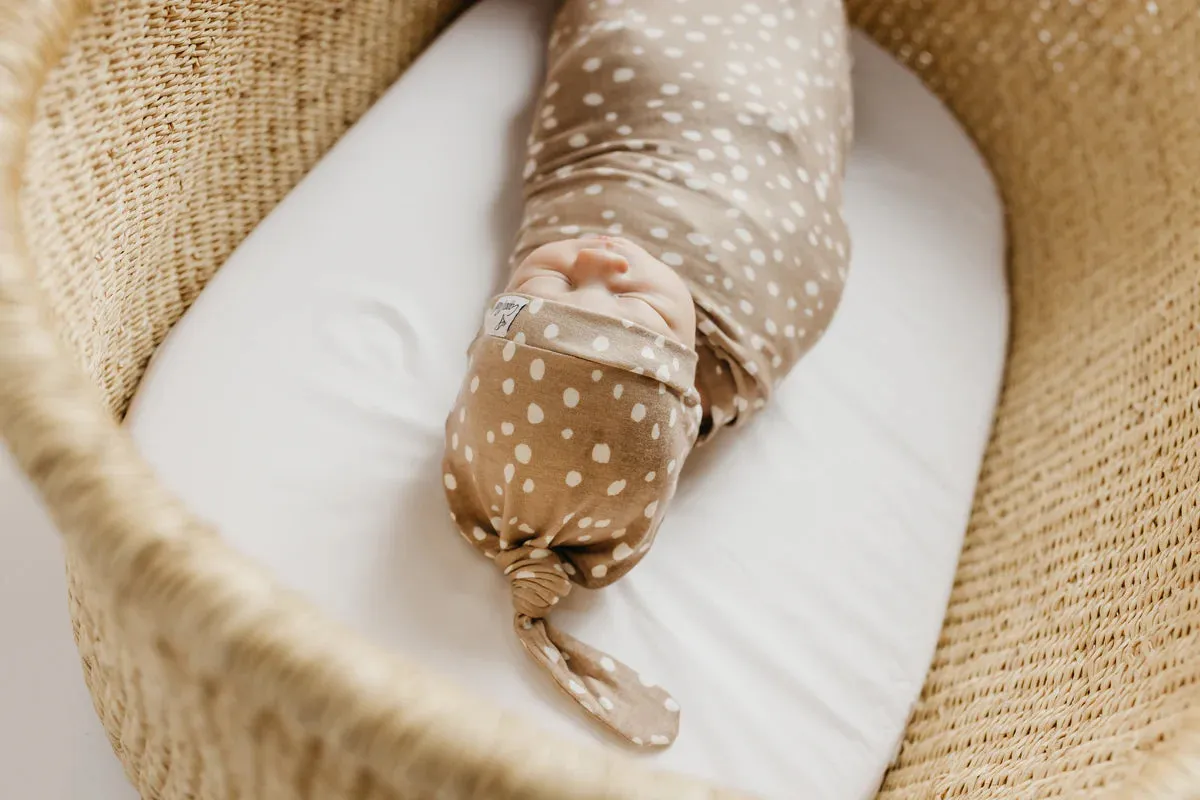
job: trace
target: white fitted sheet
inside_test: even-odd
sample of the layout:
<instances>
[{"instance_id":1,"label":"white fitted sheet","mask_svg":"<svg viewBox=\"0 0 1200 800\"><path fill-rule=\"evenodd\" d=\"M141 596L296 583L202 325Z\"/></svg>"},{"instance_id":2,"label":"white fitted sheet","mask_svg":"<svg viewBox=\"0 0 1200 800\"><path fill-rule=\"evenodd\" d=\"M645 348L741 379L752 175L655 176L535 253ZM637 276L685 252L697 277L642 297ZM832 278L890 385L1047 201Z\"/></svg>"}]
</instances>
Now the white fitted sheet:
<instances>
[{"instance_id":1,"label":"white fitted sheet","mask_svg":"<svg viewBox=\"0 0 1200 800\"><path fill-rule=\"evenodd\" d=\"M652 762L771 797L846 800L871 797L891 757L935 647L1001 378L1007 331L1002 210L989 177L964 134L917 80L856 34L856 135L846 194L855 255L843 305L826 339L799 366L757 423L695 453L655 548L630 577L599 593L575 592L555 615L560 626L659 679L684 706L680 739ZM127 424L163 479L239 548L363 635L434 667L497 703L527 712L553 734L614 743L595 733L528 663L512 635L506 582L451 528L440 489L442 430L484 302L503 282L502 263L519 217L521 152L540 72L551 1L485 0L456 23L345 137L237 250L161 348L137 396Z\"/></svg>"}]
</instances>

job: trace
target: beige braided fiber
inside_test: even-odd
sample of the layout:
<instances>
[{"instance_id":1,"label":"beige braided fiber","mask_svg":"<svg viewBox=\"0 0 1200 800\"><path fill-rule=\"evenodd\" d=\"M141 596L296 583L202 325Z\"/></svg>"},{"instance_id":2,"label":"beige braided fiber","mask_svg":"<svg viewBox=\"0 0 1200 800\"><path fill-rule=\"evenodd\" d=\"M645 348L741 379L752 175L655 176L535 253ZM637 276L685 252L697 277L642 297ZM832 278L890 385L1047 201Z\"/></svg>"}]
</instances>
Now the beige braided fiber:
<instances>
[{"instance_id":1,"label":"beige braided fiber","mask_svg":"<svg viewBox=\"0 0 1200 800\"><path fill-rule=\"evenodd\" d=\"M1013 323L1005 387L937 655L882 797L1093 797L1136 774L1147 781L1116 796L1158 798L1153 786L1184 780L1188 793L1165 789L1160 797L1200 798L1195 721L1189 737L1178 736L1188 710L1200 703L1200 220L1200 19L1195 2L1048 0L855 2L856 21L905 60L944 98L977 139L1002 188L1009 218ZM1174 736L1161 755L1170 770L1141 765L1141 756Z\"/></svg>"},{"instance_id":2,"label":"beige braided fiber","mask_svg":"<svg viewBox=\"0 0 1200 800\"><path fill-rule=\"evenodd\" d=\"M77 638L98 711L131 780L147 798L242 800L286 798L699 798L729 795L592 748L530 748L527 724L346 633L242 560L158 485L117 424L151 353L230 251L459 9L452 0L107 0L86 14L86 0L4 0L0 19L0 432L42 493L64 536ZM1006 385L938 652L881 798L1100 798L1200 799L1200 18L1193 2L1177 0L850 0L853 20L908 64L943 97L976 139L998 178L1009 210L1014 323Z\"/></svg>"}]
</instances>

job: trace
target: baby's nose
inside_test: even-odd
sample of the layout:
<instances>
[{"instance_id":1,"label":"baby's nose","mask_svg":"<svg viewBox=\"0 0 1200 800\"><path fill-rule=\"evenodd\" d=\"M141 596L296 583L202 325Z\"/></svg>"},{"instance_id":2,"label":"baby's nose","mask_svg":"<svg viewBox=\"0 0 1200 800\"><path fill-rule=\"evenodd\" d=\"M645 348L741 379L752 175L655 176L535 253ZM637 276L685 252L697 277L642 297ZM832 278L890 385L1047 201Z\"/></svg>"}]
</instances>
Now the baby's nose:
<instances>
[{"instance_id":1,"label":"baby's nose","mask_svg":"<svg viewBox=\"0 0 1200 800\"><path fill-rule=\"evenodd\" d=\"M584 283L589 280L600 280L614 274L621 274L627 272L629 268L629 263L625 257L618 253L601 247L590 247L581 249L577 254L573 266L573 277L576 284Z\"/></svg>"}]
</instances>

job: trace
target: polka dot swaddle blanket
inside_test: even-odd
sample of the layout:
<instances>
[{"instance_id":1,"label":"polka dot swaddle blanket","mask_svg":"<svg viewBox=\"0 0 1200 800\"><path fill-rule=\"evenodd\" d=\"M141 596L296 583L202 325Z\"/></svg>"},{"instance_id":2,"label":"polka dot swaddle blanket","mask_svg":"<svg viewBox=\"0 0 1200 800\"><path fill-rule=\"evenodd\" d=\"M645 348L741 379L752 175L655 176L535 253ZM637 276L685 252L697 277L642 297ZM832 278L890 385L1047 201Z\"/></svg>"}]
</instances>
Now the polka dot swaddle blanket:
<instances>
[{"instance_id":1,"label":"polka dot swaddle blanket","mask_svg":"<svg viewBox=\"0 0 1200 800\"><path fill-rule=\"evenodd\" d=\"M525 170L525 214L510 263L514 267L539 245L588 234L620 235L639 244L681 275L693 296L698 317L699 389L712 407L704 436L746 421L769 400L773 388L824 333L839 302L847 273L850 241L842 213L842 175L853 128L847 24L841 0L775 0L744 4L727 0L567 0L552 31L545 86L537 106Z\"/></svg>"},{"instance_id":2,"label":"polka dot swaddle blanket","mask_svg":"<svg viewBox=\"0 0 1200 800\"><path fill-rule=\"evenodd\" d=\"M649 548L677 484L680 468L696 439L700 420L699 396L693 386L697 355L677 342L630 323L528 295L511 294L496 298L470 351L470 367L446 426L447 442L443 477L453 519L466 540L499 566L510 581L517 635L531 657L591 715L635 745L669 745L678 730L678 705L664 690L646 683L632 669L554 628L544 618L576 582L590 589L606 586L632 570Z\"/></svg>"},{"instance_id":3,"label":"polka dot swaddle blanket","mask_svg":"<svg viewBox=\"0 0 1200 800\"><path fill-rule=\"evenodd\" d=\"M566 0L551 34L546 80L528 142L525 213L511 260L513 268L540 245L590 234L621 235L636 242L682 276L698 312L696 351L629 323L521 294L497 297L471 350L471 367L447 424L444 480L454 519L466 539L500 566L511 582L517 634L530 656L590 715L634 745L665 746L678 734L678 705L664 690L640 680L636 672L554 628L544 618L573 583L597 589L626 574L648 551L693 442L745 421L767 402L774 387L825 331L840 299L848 264L849 239L842 214L842 173L852 125L846 19L840 0L773 0L745 4L721 0ZM700 394L712 410L701 420Z\"/></svg>"}]
</instances>

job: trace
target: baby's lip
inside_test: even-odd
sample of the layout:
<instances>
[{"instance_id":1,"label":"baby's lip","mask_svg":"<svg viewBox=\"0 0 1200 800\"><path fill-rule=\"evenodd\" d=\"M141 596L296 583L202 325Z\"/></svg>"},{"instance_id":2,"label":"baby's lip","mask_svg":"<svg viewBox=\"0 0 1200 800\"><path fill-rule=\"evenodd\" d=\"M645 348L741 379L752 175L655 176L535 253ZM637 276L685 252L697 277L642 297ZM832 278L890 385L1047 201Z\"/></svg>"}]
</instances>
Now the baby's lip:
<instances>
[{"instance_id":1,"label":"baby's lip","mask_svg":"<svg viewBox=\"0 0 1200 800\"><path fill-rule=\"evenodd\" d=\"M631 243L623 237L600 233L588 233L579 237L580 240L587 241L599 241L614 245L627 245Z\"/></svg>"},{"instance_id":2,"label":"baby's lip","mask_svg":"<svg viewBox=\"0 0 1200 800\"><path fill-rule=\"evenodd\" d=\"M605 249L612 251L629 259L637 256L639 249L633 242L624 237L593 233L580 237L581 241L592 243L599 242L603 243Z\"/></svg>"}]
</instances>

